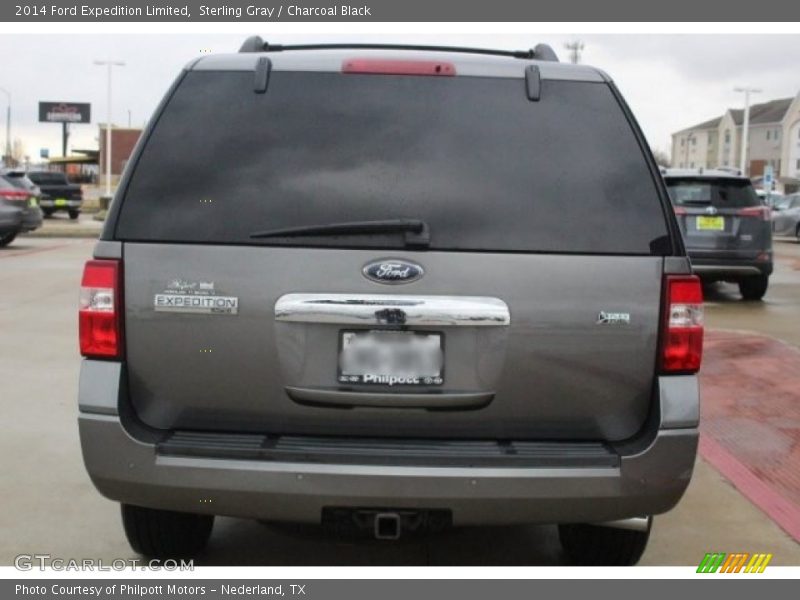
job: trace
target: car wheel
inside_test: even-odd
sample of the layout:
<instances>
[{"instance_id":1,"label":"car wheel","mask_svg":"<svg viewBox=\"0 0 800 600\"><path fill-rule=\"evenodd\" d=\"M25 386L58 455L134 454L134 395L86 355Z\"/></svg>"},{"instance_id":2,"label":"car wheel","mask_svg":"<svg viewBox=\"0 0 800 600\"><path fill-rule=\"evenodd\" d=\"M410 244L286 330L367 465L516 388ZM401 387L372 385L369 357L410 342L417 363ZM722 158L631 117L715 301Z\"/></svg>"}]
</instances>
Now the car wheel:
<instances>
[{"instance_id":1,"label":"car wheel","mask_svg":"<svg viewBox=\"0 0 800 600\"><path fill-rule=\"evenodd\" d=\"M121 504L123 525L128 542L135 552L148 557L161 559L194 556L204 549L212 531L214 516L168 511Z\"/></svg>"},{"instance_id":2,"label":"car wheel","mask_svg":"<svg viewBox=\"0 0 800 600\"><path fill-rule=\"evenodd\" d=\"M8 245L15 239L17 235L17 231L13 231L5 234L0 234L0 248Z\"/></svg>"},{"instance_id":3,"label":"car wheel","mask_svg":"<svg viewBox=\"0 0 800 600\"><path fill-rule=\"evenodd\" d=\"M649 539L653 518L649 516L646 530L642 531L587 524L565 524L559 525L559 537L562 545L571 562L577 565L588 566L632 566L638 563L646 548Z\"/></svg>"},{"instance_id":4,"label":"car wheel","mask_svg":"<svg viewBox=\"0 0 800 600\"><path fill-rule=\"evenodd\" d=\"M77 220L80 214L80 211L76 210L69 210L68 213L70 219L73 220Z\"/></svg>"},{"instance_id":5,"label":"car wheel","mask_svg":"<svg viewBox=\"0 0 800 600\"><path fill-rule=\"evenodd\" d=\"M768 287L768 276L764 275L758 275L743 279L738 282L740 292L744 300L753 301L757 301L762 299L766 292Z\"/></svg>"},{"instance_id":6,"label":"car wheel","mask_svg":"<svg viewBox=\"0 0 800 600\"><path fill-rule=\"evenodd\" d=\"M47 208L49 209L42 209L44 219L45 218L51 218L55 210Z\"/></svg>"},{"instance_id":7,"label":"car wheel","mask_svg":"<svg viewBox=\"0 0 800 600\"><path fill-rule=\"evenodd\" d=\"M799 222L796 228L795 235L798 243L800 243L800 224Z\"/></svg>"}]
</instances>

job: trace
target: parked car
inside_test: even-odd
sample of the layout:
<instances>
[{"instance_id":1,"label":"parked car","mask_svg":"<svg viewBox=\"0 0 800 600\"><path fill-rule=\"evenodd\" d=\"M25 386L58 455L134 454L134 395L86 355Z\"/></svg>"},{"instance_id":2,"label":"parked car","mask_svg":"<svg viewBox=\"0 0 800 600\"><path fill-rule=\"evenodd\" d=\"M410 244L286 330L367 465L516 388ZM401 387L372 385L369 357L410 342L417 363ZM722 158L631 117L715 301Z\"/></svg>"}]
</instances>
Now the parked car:
<instances>
[{"instance_id":1,"label":"parked car","mask_svg":"<svg viewBox=\"0 0 800 600\"><path fill-rule=\"evenodd\" d=\"M45 217L49 217L57 211L66 211L71 219L75 220L79 217L83 200L81 185L70 183L64 173L53 171L28 171L27 175L30 180L41 189L40 205Z\"/></svg>"},{"instance_id":2,"label":"parked car","mask_svg":"<svg viewBox=\"0 0 800 600\"><path fill-rule=\"evenodd\" d=\"M800 194L793 194L782 198L779 202L775 204L772 215L772 229L774 234L785 236L795 236L800 242Z\"/></svg>"},{"instance_id":3,"label":"parked car","mask_svg":"<svg viewBox=\"0 0 800 600\"><path fill-rule=\"evenodd\" d=\"M645 549L654 516L675 507L690 481L698 440L698 384L703 332L702 286L691 268L663 180L641 132L611 79L593 67L560 63L547 45L523 52L402 47L273 47L251 37L238 55L207 55L187 65L163 102L128 165L81 283L79 427L85 466L99 492L121 504L125 533L136 552L151 556L190 555L205 547L216 515L312 523L386 539L462 525L559 523L560 540L575 563L634 564Z\"/></svg>"},{"instance_id":4,"label":"parked car","mask_svg":"<svg viewBox=\"0 0 800 600\"><path fill-rule=\"evenodd\" d=\"M7 181L16 187L30 192L36 197L37 205L41 192L40 188L30 180L24 170L12 170L3 171L2 175Z\"/></svg>"},{"instance_id":5,"label":"parked car","mask_svg":"<svg viewBox=\"0 0 800 600\"><path fill-rule=\"evenodd\" d=\"M5 176L0 176L0 247L6 246L12 242L18 234L35 230L42 225L42 214L36 202L36 196L30 191L16 186Z\"/></svg>"},{"instance_id":6,"label":"parked car","mask_svg":"<svg viewBox=\"0 0 800 600\"><path fill-rule=\"evenodd\" d=\"M762 204L748 178L720 170L670 169L663 172L694 271L705 281L727 281L737 283L744 300L760 300L766 293L773 263L770 208Z\"/></svg>"},{"instance_id":7,"label":"parked car","mask_svg":"<svg viewBox=\"0 0 800 600\"><path fill-rule=\"evenodd\" d=\"M756 192L760 200L763 204L772 208L777 204L781 202L784 197L782 193L776 192L772 192L768 193L765 191L757 188Z\"/></svg>"}]
</instances>

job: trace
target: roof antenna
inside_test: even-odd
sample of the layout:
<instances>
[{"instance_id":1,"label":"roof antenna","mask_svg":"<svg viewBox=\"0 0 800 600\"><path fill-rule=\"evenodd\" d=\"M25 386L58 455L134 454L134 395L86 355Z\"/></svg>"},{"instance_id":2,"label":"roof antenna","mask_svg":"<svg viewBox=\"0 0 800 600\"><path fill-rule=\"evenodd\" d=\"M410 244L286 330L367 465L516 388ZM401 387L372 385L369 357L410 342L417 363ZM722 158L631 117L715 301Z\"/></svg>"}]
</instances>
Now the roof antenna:
<instances>
[{"instance_id":1,"label":"roof antenna","mask_svg":"<svg viewBox=\"0 0 800 600\"><path fill-rule=\"evenodd\" d=\"M257 36L251 36L246 39L242 45L239 50L240 53L260 52L264 50L265 44L262 38L256 35Z\"/></svg>"}]
</instances>

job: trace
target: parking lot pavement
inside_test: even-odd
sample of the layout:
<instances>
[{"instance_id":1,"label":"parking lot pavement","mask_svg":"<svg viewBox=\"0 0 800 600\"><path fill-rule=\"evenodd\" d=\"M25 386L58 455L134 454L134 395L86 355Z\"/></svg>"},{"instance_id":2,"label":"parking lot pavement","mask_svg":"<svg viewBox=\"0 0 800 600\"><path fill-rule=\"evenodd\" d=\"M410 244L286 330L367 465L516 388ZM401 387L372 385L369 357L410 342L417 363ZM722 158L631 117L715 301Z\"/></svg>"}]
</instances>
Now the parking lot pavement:
<instances>
[{"instance_id":1,"label":"parking lot pavement","mask_svg":"<svg viewBox=\"0 0 800 600\"><path fill-rule=\"evenodd\" d=\"M57 212L49 218L43 220L42 227L34 231L27 234L21 234L20 239L47 237L54 237L85 238L96 239L102 231L103 223L94 219L94 214L86 213L81 213L78 219L72 221L66 213Z\"/></svg>"},{"instance_id":2,"label":"parking lot pavement","mask_svg":"<svg viewBox=\"0 0 800 600\"><path fill-rule=\"evenodd\" d=\"M45 553L62 558L133 558L123 537L117 505L98 496L82 467L76 424L78 367L76 302L82 264L94 246L92 240L22 238L0 252L0 411L0 471L2 475L0 523L0 565L10 565L17 554ZM461 565L542 565L563 563L554 526L457 529L444 535L402 543L350 542L331 539L312 527L269 526L225 517L219 519L208 551L196 564L333 565L407 565L412 564ZM706 462L699 459L689 491L675 510L656 519L652 540L642 562L649 565L696 565L706 552L772 552L774 565L800 565L800 547L771 518L747 499ZM792 260L800 258L800 245L779 244L780 261L774 284L764 303L741 304L727 285L713 289L708 321L712 327L754 330L800 346L800 337L795 337L800 315L800 269L794 269Z\"/></svg>"}]
</instances>

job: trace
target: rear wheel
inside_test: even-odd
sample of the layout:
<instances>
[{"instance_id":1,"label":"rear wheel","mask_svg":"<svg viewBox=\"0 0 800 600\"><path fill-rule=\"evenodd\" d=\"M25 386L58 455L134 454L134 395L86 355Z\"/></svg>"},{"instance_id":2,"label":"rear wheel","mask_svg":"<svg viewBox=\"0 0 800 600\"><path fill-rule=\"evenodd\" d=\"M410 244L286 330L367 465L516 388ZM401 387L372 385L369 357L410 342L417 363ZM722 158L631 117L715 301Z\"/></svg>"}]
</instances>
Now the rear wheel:
<instances>
[{"instance_id":1,"label":"rear wheel","mask_svg":"<svg viewBox=\"0 0 800 600\"><path fill-rule=\"evenodd\" d=\"M768 276L764 275L757 275L759 276L748 277L739 281L738 283L741 294L744 300L754 301L761 300L767 291L768 285Z\"/></svg>"},{"instance_id":2,"label":"rear wheel","mask_svg":"<svg viewBox=\"0 0 800 600\"><path fill-rule=\"evenodd\" d=\"M8 246L12 241L16 238L17 232L13 231L5 234L0 234L0 247Z\"/></svg>"},{"instance_id":3,"label":"rear wheel","mask_svg":"<svg viewBox=\"0 0 800 600\"><path fill-rule=\"evenodd\" d=\"M75 220L79 218L80 212L79 210L69 210L68 213L70 220Z\"/></svg>"},{"instance_id":4,"label":"rear wheel","mask_svg":"<svg viewBox=\"0 0 800 600\"><path fill-rule=\"evenodd\" d=\"M44 219L45 218L49 218L53 216L54 210L50 208L43 208L42 210Z\"/></svg>"},{"instance_id":5,"label":"rear wheel","mask_svg":"<svg viewBox=\"0 0 800 600\"><path fill-rule=\"evenodd\" d=\"M649 538L653 519L649 516L646 531L641 531L586 524L565 524L559 525L559 536L562 546L573 564L587 566L632 566L638 563L646 548Z\"/></svg>"},{"instance_id":6,"label":"rear wheel","mask_svg":"<svg viewBox=\"0 0 800 600\"><path fill-rule=\"evenodd\" d=\"M163 559L181 557L191 557L202 551L206 546L212 530L214 517L209 515L202 515L154 509L122 504L122 520L127 539L134 551L148 557Z\"/></svg>"}]
</instances>

